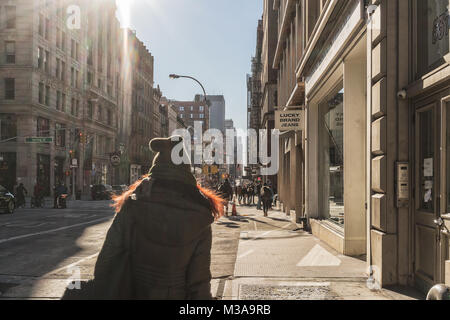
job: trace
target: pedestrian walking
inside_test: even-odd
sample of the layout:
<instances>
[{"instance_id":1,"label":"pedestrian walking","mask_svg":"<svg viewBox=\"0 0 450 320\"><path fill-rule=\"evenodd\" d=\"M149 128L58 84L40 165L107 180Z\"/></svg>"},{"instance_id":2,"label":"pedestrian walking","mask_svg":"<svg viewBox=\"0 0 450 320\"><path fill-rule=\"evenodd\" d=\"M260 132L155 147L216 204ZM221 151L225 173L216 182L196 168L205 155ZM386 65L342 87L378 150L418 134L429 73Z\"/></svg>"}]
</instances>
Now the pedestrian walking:
<instances>
[{"instance_id":1,"label":"pedestrian walking","mask_svg":"<svg viewBox=\"0 0 450 320\"><path fill-rule=\"evenodd\" d=\"M267 183L266 182L262 188L261 187L261 192L260 197L262 201L263 207L264 216L266 217L268 216L268 212L271 206L273 195L272 189L269 187Z\"/></svg>"},{"instance_id":2,"label":"pedestrian walking","mask_svg":"<svg viewBox=\"0 0 450 320\"><path fill-rule=\"evenodd\" d=\"M132 185L129 190L113 199L117 214L106 238L95 267L94 280L85 285L87 296L91 299L105 299L120 300L124 299L149 300L197 300L212 299L210 287L211 275L210 269L212 236L211 224L223 215L223 200L215 192L198 186L189 164L176 165L172 162L171 155L173 147L179 143L168 139L153 139L150 144L151 151L157 153L149 174ZM70 291L66 291L66 299L74 299Z\"/></svg>"},{"instance_id":3,"label":"pedestrian walking","mask_svg":"<svg viewBox=\"0 0 450 320\"><path fill-rule=\"evenodd\" d=\"M23 207L27 206L26 205L25 195L29 194L28 193L27 189L24 187L23 183L20 183L16 190L17 202L17 206L18 208Z\"/></svg>"},{"instance_id":4,"label":"pedestrian walking","mask_svg":"<svg viewBox=\"0 0 450 320\"><path fill-rule=\"evenodd\" d=\"M228 215L228 210L229 202L233 196L233 190L231 185L229 179L225 179L224 183L222 184L221 185L218 190L219 195L225 200L225 205L226 209L225 214Z\"/></svg>"}]
</instances>

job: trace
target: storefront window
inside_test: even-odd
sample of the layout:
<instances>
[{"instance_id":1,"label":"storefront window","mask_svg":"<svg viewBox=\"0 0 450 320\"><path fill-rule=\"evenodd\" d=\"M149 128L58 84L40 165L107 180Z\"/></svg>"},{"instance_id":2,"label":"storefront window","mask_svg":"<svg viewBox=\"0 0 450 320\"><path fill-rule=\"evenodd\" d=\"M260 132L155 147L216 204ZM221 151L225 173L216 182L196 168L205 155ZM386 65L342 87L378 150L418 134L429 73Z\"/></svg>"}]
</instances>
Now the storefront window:
<instances>
[{"instance_id":1,"label":"storefront window","mask_svg":"<svg viewBox=\"0 0 450 320\"><path fill-rule=\"evenodd\" d=\"M320 162L321 195L322 209L324 213L324 217L330 219L334 222L343 225L344 223L344 163L343 144L344 114L343 103L344 91L341 85L337 90L324 101L319 107L320 116L319 120L320 140L319 158Z\"/></svg>"},{"instance_id":2,"label":"storefront window","mask_svg":"<svg viewBox=\"0 0 450 320\"><path fill-rule=\"evenodd\" d=\"M0 185L4 187L8 190L12 192L14 190L14 186L16 182L16 153L0 153Z\"/></svg>"},{"instance_id":3,"label":"storefront window","mask_svg":"<svg viewBox=\"0 0 450 320\"><path fill-rule=\"evenodd\" d=\"M417 30L419 37L419 43L418 47L419 53L419 72L421 76L444 63L443 57L449 53L449 0L417 0L417 7L418 23Z\"/></svg>"}]
</instances>

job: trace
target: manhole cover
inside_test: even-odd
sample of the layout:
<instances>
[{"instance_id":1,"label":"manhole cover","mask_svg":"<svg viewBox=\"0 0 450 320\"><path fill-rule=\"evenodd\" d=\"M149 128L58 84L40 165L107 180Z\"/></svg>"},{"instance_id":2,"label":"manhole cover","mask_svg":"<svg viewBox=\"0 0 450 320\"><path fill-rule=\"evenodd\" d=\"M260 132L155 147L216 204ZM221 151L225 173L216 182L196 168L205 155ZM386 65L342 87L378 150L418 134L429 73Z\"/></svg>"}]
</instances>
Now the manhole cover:
<instances>
[{"instance_id":1,"label":"manhole cover","mask_svg":"<svg viewBox=\"0 0 450 320\"><path fill-rule=\"evenodd\" d=\"M331 300L339 298L328 286L272 286L250 285L241 285L239 296L241 300Z\"/></svg>"}]
</instances>

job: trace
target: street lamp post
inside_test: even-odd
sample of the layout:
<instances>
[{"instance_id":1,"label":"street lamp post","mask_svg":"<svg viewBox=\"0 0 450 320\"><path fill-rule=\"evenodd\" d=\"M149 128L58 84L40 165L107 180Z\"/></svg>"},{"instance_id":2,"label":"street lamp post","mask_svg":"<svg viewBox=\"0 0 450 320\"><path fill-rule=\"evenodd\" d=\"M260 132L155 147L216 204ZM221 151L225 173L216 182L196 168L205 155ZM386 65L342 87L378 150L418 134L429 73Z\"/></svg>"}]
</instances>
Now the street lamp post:
<instances>
[{"instance_id":1,"label":"street lamp post","mask_svg":"<svg viewBox=\"0 0 450 320\"><path fill-rule=\"evenodd\" d=\"M207 96L206 91L204 87L200 81L195 78L191 76L174 74L170 74L169 77L169 78L173 79L177 79L182 78L190 79L198 83L202 89L204 94L204 101L206 106L209 107L209 101L207 100ZM195 162L194 164L194 172L195 170ZM194 153L195 155L195 150Z\"/></svg>"},{"instance_id":2,"label":"street lamp post","mask_svg":"<svg viewBox=\"0 0 450 320\"><path fill-rule=\"evenodd\" d=\"M181 75L174 74L170 74L169 76L171 79L175 79L184 78L190 79L198 83L201 87L203 91L204 95L204 100L206 105L209 106L209 101L208 103L206 92L204 87L200 81L195 78L191 76Z\"/></svg>"}]
</instances>

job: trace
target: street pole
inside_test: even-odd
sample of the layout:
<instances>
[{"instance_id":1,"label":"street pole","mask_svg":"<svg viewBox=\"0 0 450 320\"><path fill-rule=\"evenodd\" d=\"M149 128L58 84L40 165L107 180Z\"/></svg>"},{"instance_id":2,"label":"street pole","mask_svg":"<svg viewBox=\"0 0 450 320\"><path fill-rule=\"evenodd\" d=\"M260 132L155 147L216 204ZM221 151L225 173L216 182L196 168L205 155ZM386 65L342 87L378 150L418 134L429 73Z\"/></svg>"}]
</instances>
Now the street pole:
<instances>
[{"instance_id":1,"label":"street pole","mask_svg":"<svg viewBox=\"0 0 450 320\"><path fill-rule=\"evenodd\" d=\"M195 78L191 76L181 75L175 74L171 74L170 73L169 78L174 79L185 78L190 79L198 83L202 89L204 94L204 100L205 104L209 109L209 103L207 99L207 96L206 91L204 87L200 81ZM194 172L196 167L194 162ZM195 155L195 150L194 153ZM195 159L194 160L195 162ZM201 166L202 168L202 165Z\"/></svg>"}]
</instances>

